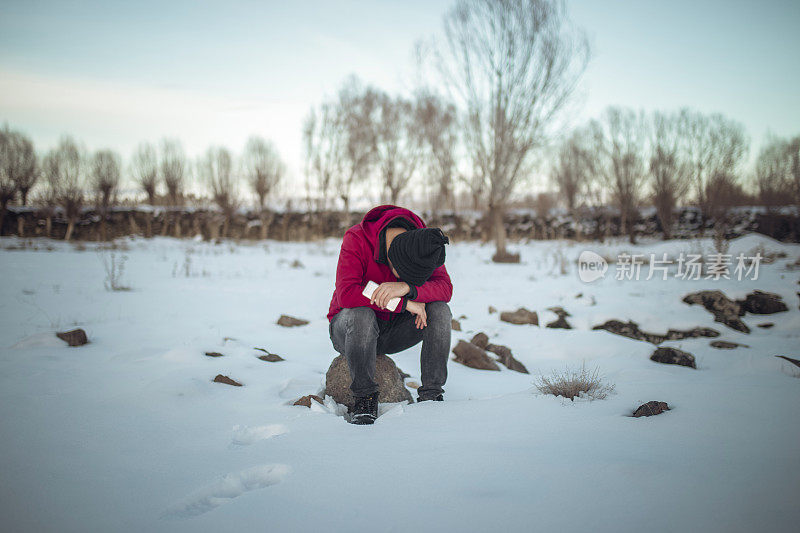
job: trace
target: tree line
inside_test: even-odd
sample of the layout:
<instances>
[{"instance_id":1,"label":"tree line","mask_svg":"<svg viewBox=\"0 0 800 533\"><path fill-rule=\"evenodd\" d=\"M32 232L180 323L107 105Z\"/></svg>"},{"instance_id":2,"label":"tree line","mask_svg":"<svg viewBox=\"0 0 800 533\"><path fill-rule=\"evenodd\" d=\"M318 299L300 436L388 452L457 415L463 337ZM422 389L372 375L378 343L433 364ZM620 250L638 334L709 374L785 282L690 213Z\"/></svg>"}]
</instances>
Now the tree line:
<instances>
[{"instance_id":1,"label":"tree line","mask_svg":"<svg viewBox=\"0 0 800 533\"><path fill-rule=\"evenodd\" d=\"M614 106L578 128L570 128L569 104L592 55L584 31L572 24L562 0L457 0L446 14L440 34L416 46L421 64L431 72L409 97L390 94L350 76L336 93L311 108L302 125L304 193L309 210L340 208L348 214L354 198L362 198L366 187L378 185L384 200L396 204L403 195L430 197L432 210L456 208L456 191L469 196L473 208L485 210L497 248L495 261L519 260L507 251L503 215L534 177L547 175L562 202L574 215L583 207L614 204L632 240L639 207L653 204L667 238L677 204L693 202L722 232L730 206L754 200L770 208L783 204L800 204L800 138L770 138L757 157L755 169L744 168L750 141L742 125L720 114L705 114L687 109L648 113ZM272 142L253 136L237 158L225 147L212 147L191 163L176 139L140 145L130 159L129 173L152 205L161 187L166 205L180 206L189 178L197 178L228 220L245 199L240 184L245 180L265 220L270 216L266 203L287 171ZM36 182L42 206L60 205L70 221L67 238L82 206L93 194L102 218L118 189L123 166L119 155L107 149L89 155L72 137L64 137L55 148L38 158L29 138L5 126L0 137L2 214L17 194L23 205Z\"/></svg>"},{"instance_id":2,"label":"tree line","mask_svg":"<svg viewBox=\"0 0 800 533\"><path fill-rule=\"evenodd\" d=\"M646 113L625 108L610 107L599 117L576 129L560 143L551 175L569 211L574 213L580 205L601 205L611 202L618 210L623 228L634 239L633 223L641 205L647 204L655 207L665 238L669 238L675 209L679 204L690 202L699 207L702 216L713 221L716 232L725 233L731 206L757 203L771 210L782 205L800 205L800 136L788 139L771 136L757 155L754 168L748 169L744 162L749 150L749 139L742 125L720 114L705 114L688 109L669 112Z\"/></svg>"},{"instance_id":3,"label":"tree line","mask_svg":"<svg viewBox=\"0 0 800 533\"><path fill-rule=\"evenodd\" d=\"M102 234L108 209L117 200L124 171L122 159L117 152L105 148L90 154L83 145L70 136L64 135L55 147L40 156L35 152L33 142L24 134L5 125L0 131L0 229L7 211L8 203L18 198L21 205L28 205L30 191L36 187L36 203L42 210L49 211L46 224L51 224L54 209L60 206L68 224L64 240L69 240L85 205L95 205L100 217ZM238 158L225 147L210 147L194 161L189 161L179 140L165 139L159 143L143 142L134 150L127 168L128 174L151 206L159 204L159 191L163 191L161 203L174 207L183 206L190 181L194 176L226 217L222 230L225 236L231 218L245 200L242 180L256 200L263 220L270 217L266 203L284 177L286 167L273 143L253 135L247 142L242 153ZM180 225L174 224L174 230L179 237Z\"/></svg>"}]
</instances>

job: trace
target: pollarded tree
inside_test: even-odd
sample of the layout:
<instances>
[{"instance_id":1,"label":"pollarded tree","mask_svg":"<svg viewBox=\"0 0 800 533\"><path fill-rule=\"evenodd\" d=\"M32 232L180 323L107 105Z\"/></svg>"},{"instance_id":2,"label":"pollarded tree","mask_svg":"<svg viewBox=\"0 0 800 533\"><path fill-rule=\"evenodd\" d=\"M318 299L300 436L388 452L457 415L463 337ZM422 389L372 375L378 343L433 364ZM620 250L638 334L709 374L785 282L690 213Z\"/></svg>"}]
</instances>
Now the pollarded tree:
<instances>
[{"instance_id":1,"label":"pollarded tree","mask_svg":"<svg viewBox=\"0 0 800 533\"><path fill-rule=\"evenodd\" d=\"M679 113L666 114L656 111L651 118L651 151L649 161L649 172L653 201L663 232L664 239L670 239L675 209L678 203L687 194L690 184L691 167L687 158L688 152L687 141L688 143L686 116Z\"/></svg>"},{"instance_id":2,"label":"pollarded tree","mask_svg":"<svg viewBox=\"0 0 800 533\"><path fill-rule=\"evenodd\" d=\"M84 188L86 184L87 160L85 149L69 136L63 136L57 147L49 151L44 160L43 165L46 178L52 190L53 197L62 208L68 224L64 239L70 240L76 223L81 213L85 196Z\"/></svg>"},{"instance_id":3,"label":"pollarded tree","mask_svg":"<svg viewBox=\"0 0 800 533\"><path fill-rule=\"evenodd\" d=\"M586 128L576 130L563 141L559 148L552 171L552 177L558 189L560 195L570 214L574 216L581 197L586 194L586 190L595 171L595 160L592 145L591 131Z\"/></svg>"},{"instance_id":4,"label":"pollarded tree","mask_svg":"<svg viewBox=\"0 0 800 533\"><path fill-rule=\"evenodd\" d=\"M3 223L7 212L7 204L19 193L23 205L26 205L28 194L38 177L37 160L33 145L30 139L20 132L11 130L6 124L0 131L0 234L2 234Z\"/></svg>"},{"instance_id":5,"label":"pollarded tree","mask_svg":"<svg viewBox=\"0 0 800 533\"><path fill-rule=\"evenodd\" d=\"M789 161L790 161L790 174L791 186L793 193L794 202L796 205L800 205L800 136L796 136L789 141L787 149Z\"/></svg>"},{"instance_id":6,"label":"pollarded tree","mask_svg":"<svg viewBox=\"0 0 800 533\"><path fill-rule=\"evenodd\" d=\"M184 185L188 172L188 166L185 154L179 141L172 139L164 139L162 142L159 166L161 177L166 188L168 205L173 208L177 207L182 201ZM181 234L180 219L180 213L172 213L174 219L174 236L179 238ZM162 235L166 235L169 219L165 216Z\"/></svg>"},{"instance_id":7,"label":"pollarded tree","mask_svg":"<svg viewBox=\"0 0 800 533\"><path fill-rule=\"evenodd\" d=\"M776 206L791 204L793 200L792 181L792 170L791 143L783 138L771 137L759 152L755 168L755 183L758 193L759 202L769 210L773 210Z\"/></svg>"},{"instance_id":8,"label":"pollarded tree","mask_svg":"<svg viewBox=\"0 0 800 533\"><path fill-rule=\"evenodd\" d=\"M17 157L14 138L15 132L12 132L6 124L0 131L0 236L3 232L3 225L7 211L7 204L14 199L18 190L15 174L17 165Z\"/></svg>"},{"instance_id":9,"label":"pollarded tree","mask_svg":"<svg viewBox=\"0 0 800 533\"><path fill-rule=\"evenodd\" d=\"M638 214L638 205L641 198L641 189L647 175L646 162L646 152L647 126L643 113L610 106L599 119L592 120L590 125L594 138L594 145L598 160L597 170L619 211L620 217L620 232L628 234L631 243L635 243L635 231L634 224Z\"/></svg>"},{"instance_id":10,"label":"pollarded tree","mask_svg":"<svg viewBox=\"0 0 800 533\"><path fill-rule=\"evenodd\" d=\"M359 79L352 75L340 89L336 104L338 119L344 138L340 145L341 171L334 175L334 186L343 204L345 218L349 219L350 202L353 191L353 187L366 181L376 161L377 147L376 118L379 108L379 92L371 87L363 87Z\"/></svg>"},{"instance_id":11,"label":"pollarded tree","mask_svg":"<svg viewBox=\"0 0 800 533\"><path fill-rule=\"evenodd\" d=\"M28 137L20 132L13 132L14 167L15 165L14 178L20 197L20 201L23 206L27 205L28 196L30 191L38 180L39 174L38 162L33 143Z\"/></svg>"},{"instance_id":12,"label":"pollarded tree","mask_svg":"<svg viewBox=\"0 0 800 533\"><path fill-rule=\"evenodd\" d=\"M229 151L223 147L210 147L198 161L197 168L201 180L205 183L215 202L223 213L224 217L222 232L222 237L228 237L230 225L238 205L238 176L233 170L232 157Z\"/></svg>"},{"instance_id":13,"label":"pollarded tree","mask_svg":"<svg viewBox=\"0 0 800 533\"><path fill-rule=\"evenodd\" d=\"M157 192L159 167L158 154L156 148L151 143L140 143L136 149L131 160L131 172L135 181L147 196L148 205L155 205Z\"/></svg>"},{"instance_id":14,"label":"pollarded tree","mask_svg":"<svg viewBox=\"0 0 800 533\"><path fill-rule=\"evenodd\" d=\"M166 188L169 205L173 206L177 206L182 199L184 183L187 173L187 160L182 147L179 141L172 139L166 139L162 141L161 148L160 167L161 177Z\"/></svg>"},{"instance_id":15,"label":"pollarded tree","mask_svg":"<svg viewBox=\"0 0 800 533\"><path fill-rule=\"evenodd\" d=\"M411 102L401 97L394 98L383 92L377 94L378 106L375 122L376 161L382 183L388 195L391 204L396 204L400 194L413 178L421 159L423 146L414 106Z\"/></svg>"},{"instance_id":16,"label":"pollarded tree","mask_svg":"<svg viewBox=\"0 0 800 533\"><path fill-rule=\"evenodd\" d=\"M344 129L335 105L331 101L321 104L319 110L312 109L304 122L303 137L306 185L309 202L315 188L319 198L319 207L324 210L328 208L331 191L335 176L341 175L343 162L342 158L343 146L346 141Z\"/></svg>"},{"instance_id":17,"label":"pollarded tree","mask_svg":"<svg viewBox=\"0 0 800 533\"><path fill-rule=\"evenodd\" d=\"M588 63L589 47L582 33L572 28L562 0L459 0L444 20L445 45L439 48L439 65L448 85L466 114L466 142L477 176L484 181L497 251L495 260L510 260L506 247L506 235L503 219L505 208L517 185L526 174L532 158L553 137L561 115Z\"/></svg>"},{"instance_id":18,"label":"pollarded tree","mask_svg":"<svg viewBox=\"0 0 800 533\"><path fill-rule=\"evenodd\" d=\"M707 192L715 190L708 184L730 179L737 174L737 168L748 151L748 140L743 126L737 122L718 114L705 115L685 109L681 111L689 141L687 145L688 159L691 169L691 178L698 204L704 217L714 217L710 212L716 208L709 203L716 201L708 198Z\"/></svg>"},{"instance_id":19,"label":"pollarded tree","mask_svg":"<svg viewBox=\"0 0 800 533\"><path fill-rule=\"evenodd\" d=\"M267 215L266 202L285 174L286 168L274 144L254 135L248 140L243 158L243 169L250 186L257 198L261 221L261 239L267 239L267 230L271 221Z\"/></svg>"},{"instance_id":20,"label":"pollarded tree","mask_svg":"<svg viewBox=\"0 0 800 533\"><path fill-rule=\"evenodd\" d=\"M435 188L432 211L436 213L440 208L448 206L455 210L454 185L457 169L456 161L459 138L458 134L459 126L457 110L454 105L431 93L419 93L416 98L415 110L417 126L424 150L424 160L423 164L431 181Z\"/></svg>"},{"instance_id":21,"label":"pollarded tree","mask_svg":"<svg viewBox=\"0 0 800 533\"><path fill-rule=\"evenodd\" d=\"M119 185L121 173L120 169L121 165L120 157L114 152L110 150L100 150L93 155L91 162L91 169L92 187L95 193L98 208L101 219L101 239L106 240L106 220L110 203L116 194Z\"/></svg>"}]
</instances>

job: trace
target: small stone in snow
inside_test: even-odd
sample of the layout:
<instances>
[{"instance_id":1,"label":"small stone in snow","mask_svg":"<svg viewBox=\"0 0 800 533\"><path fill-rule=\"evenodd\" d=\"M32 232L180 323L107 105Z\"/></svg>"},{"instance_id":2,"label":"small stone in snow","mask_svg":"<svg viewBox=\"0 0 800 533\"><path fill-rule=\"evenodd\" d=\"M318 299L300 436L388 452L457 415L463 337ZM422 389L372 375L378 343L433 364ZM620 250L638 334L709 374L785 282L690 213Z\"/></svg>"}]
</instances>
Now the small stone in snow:
<instances>
[{"instance_id":1,"label":"small stone in snow","mask_svg":"<svg viewBox=\"0 0 800 533\"><path fill-rule=\"evenodd\" d=\"M305 325L309 323L307 320L301 319L287 315L281 315L276 324L286 327L290 327L301 326Z\"/></svg>"},{"instance_id":2,"label":"small stone in snow","mask_svg":"<svg viewBox=\"0 0 800 533\"><path fill-rule=\"evenodd\" d=\"M56 336L62 340L68 343L68 345L73 347L78 346L84 345L88 343L88 339L86 334L84 330L80 328L64 332L57 332Z\"/></svg>"},{"instance_id":3,"label":"small stone in snow","mask_svg":"<svg viewBox=\"0 0 800 533\"><path fill-rule=\"evenodd\" d=\"M647 417L657 415L669 410L671 410L666 402L654 401L650 401L639 406L634 412L632 416L635 417Z\"/></svg>"},{"instance_id":4,"label":"small stone in snow","mask_svg":"<svg viewBox=\"0 0 800 533\"><path fill-rule=\"evenodd\" d=\"M241 387L242 384L228 377L221 374L218 374L213 381L219 383L235 386Z\"/></svg>"}]
</instances>

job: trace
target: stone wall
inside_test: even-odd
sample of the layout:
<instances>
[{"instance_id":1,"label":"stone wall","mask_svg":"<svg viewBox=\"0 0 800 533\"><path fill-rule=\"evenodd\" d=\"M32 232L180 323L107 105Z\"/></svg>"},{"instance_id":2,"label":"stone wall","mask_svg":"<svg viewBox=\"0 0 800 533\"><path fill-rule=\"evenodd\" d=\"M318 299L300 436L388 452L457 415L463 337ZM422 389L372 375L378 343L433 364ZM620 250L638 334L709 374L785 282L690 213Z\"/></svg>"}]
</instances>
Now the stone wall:
<instances>
[{"instance_id":1,"label":"stone wall","mask_svg":"<svg viewBox=\"0 0 800 533\"><path fill-rule=\"evenodd\" d=\"M255 212L239 212L228 224L220 211L195 209L151 208L145 207L113 208L103 220L95 209L85 209L75 226L72 239L92 241L115 238L133 234L148 237L154 236L193 237L199 235L207 241L224 237L236 239L257 239L264 238L293 241L304 241L330 237L339 238L349 226L358 222L365 213L321 212L269 212L262 216ZM583 212L576 220L564 213L539 218L533 210L509 210L504 219L510 240L567 238L572 239L599 239L620 235L620 219L611 209L597 209ZM769 213L760 208L737 208L731 215L726 228L727 237L732 238L750 232L759 232L782 241L800 242L800 214L796 208ZM64 239L67 227L67 221L58 210L10 207L3 224L2 235ZM487 239L488 234L486 221L481 213L467 211L459 214L447 213L435 215L420 213L428 225L442 227L454 242ZM702 219L697 208L688 207L679 209L672 232L674 238L691 238L714 233L714 223ZM661 236L661 229L656 214L645 212L634 224L638 236Z\"/></svg>"}]
</instances>

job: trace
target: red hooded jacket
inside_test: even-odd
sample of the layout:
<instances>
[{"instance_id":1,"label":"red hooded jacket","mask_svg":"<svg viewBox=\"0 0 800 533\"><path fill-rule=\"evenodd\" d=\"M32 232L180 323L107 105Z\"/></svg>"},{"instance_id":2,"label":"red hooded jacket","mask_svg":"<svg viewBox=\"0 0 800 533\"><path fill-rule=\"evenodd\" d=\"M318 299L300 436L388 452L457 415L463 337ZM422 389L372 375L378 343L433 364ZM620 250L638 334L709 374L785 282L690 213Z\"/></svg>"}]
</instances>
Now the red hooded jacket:
<instances>
[{"instance_id":1,"label":"red hooded jacket","mask_svg":"<svg viewBox=\"0 0 800 533\"><path fill-rule=\"evenodd\" d=\"M327 317L330 321L342 308L369 307L376 311L376 316L382 320L389 320L393 314L402 312L405 308L404 296L394 312L372 305L362 292L368 281L378 283L400 281L392 273L389 265L378 262L380 233L391 221L399 217L405 218L418 228L426 228L424 222L410 210L392 205L383 205L371 209L364 217L360 223L349 228L344 235L337 266L335 287ZM418 287L416 301L425 303L435 301L449 302L452 295L452 284L446 268L442 265L434 270L430 278L422 285Z\"/></svg>"}]
</instances>

